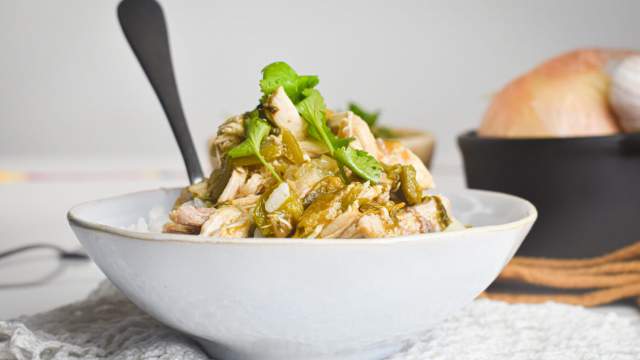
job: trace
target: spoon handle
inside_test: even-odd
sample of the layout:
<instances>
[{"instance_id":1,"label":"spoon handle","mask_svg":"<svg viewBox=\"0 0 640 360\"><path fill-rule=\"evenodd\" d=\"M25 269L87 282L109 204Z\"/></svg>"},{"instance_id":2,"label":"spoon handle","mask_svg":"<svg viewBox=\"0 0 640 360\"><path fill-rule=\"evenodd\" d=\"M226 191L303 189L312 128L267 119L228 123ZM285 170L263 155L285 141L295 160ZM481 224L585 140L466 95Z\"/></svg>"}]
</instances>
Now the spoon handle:
<instances>
[{"instance_id":1,"label":"spoon handle","mask_svg":"<svg viewBox=\"0 0 640 360\"><path fill-rule=\"evenodd\" d=\"M117 12L120 24L126 38L135 55L140 63L158 98L168 119L183 158L191 185L203 181L203 174L181 104L173 70L166 25L162 9L155 0L122 0L118 6Z\"/></svg>"}]
</instances>

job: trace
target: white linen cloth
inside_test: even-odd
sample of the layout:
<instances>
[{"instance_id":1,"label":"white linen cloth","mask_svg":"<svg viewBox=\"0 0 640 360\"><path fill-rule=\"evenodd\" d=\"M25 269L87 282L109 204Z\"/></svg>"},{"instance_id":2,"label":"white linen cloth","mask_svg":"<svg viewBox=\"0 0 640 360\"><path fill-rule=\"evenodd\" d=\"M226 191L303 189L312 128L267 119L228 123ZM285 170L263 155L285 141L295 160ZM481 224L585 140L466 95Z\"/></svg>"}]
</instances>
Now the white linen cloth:
<instances>
[{"instance_id":1,"label":"white linen cloth","mask_svg":"<svg viewBox=\"0 0 640 360\"><path fill-rule=\"evenodd\" d=\"M625 317L610 313L597 312L579 307L550 303L539 305L513 305L487 300L477 300L433 329L412 342L399 353L390 358L394 360L417 359L532 360L608 359L615 360L640 360L640 316L636 311ZM109 283L105 281L85 300L43 313L0 322L0 359L44 359L48 360L69 359L115 359L119 360L138 359L208 359L201 349L188 338L162 325L142 312Z\"/></svg>"}]
</instances>

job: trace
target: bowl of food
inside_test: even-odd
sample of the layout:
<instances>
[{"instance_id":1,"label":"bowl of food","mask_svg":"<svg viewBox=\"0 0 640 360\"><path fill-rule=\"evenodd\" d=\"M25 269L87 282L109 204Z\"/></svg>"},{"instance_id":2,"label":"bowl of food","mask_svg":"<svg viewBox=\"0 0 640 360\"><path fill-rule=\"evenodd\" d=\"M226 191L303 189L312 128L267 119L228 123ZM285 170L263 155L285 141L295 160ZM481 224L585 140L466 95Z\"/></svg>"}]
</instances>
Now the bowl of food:
<instances>
[{"instance_id":1,"label":"bowl of food","mask_svg":"<svg viewBox=\"0 0 640 360\"><path fill-rule=\"evenodd\" d=\"M540 211L540 217L518 253L525 256L564 258L592 257L613 251L636 241L640 236L640 230L636 225L640 203L640 121L640 60L634 51L590 49L571 52L550 60L511 82L495 96L478 130L464 133L457 139L463 155L467 183L469 187L510 193L530 199Z\"/></svg>"},{"instance_id":2,"label":"bowl of food","mask_svg":"<svg viewBox=\"0 0 640 360\"><path fill-rule=\"evenodd\" d=\"M478 296L495 278L511 258L537 217L536 209L529 202L515 196L479 190L465 190L447 195L434 192L435 182L427 168L413 152L399 142L375 138L368 124L352 111L338 112L327 110L315 76L302 76L280 61L265 67L260 85L262 95L256 108L223 122L215 139L215 168L206 180L183 188L152 190L85 203L72 208L67 215L71 226L88 253L104 273L134 303L159 321L188 335L200 343L211 356L220 359L336 359L383 358L400 349L407 340L428 329Z\"/></svg>"}]
</instances>

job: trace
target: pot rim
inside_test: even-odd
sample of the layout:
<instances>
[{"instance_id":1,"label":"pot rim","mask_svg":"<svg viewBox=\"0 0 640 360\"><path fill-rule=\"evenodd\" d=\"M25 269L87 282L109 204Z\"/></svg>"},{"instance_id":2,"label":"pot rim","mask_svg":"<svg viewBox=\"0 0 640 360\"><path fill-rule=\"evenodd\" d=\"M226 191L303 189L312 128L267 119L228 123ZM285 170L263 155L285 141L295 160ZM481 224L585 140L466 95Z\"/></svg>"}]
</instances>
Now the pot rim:
<instances>
[{"instance_id":1,"label":"pot rim","mask_svg":"<svg viewBox=\"0 0 640 360\"><path fill-rule=\"evenodd\" d=\"M458 135L457 140L461 142L504 143L523 143L532 144L536 143L545 144L567 144L571 143L578 144L588 143L595 144L606 144L617 145L622 141L629 141L640 142L640 132L636 133L621 133L608 135L590 136L560 137L532 137L512 138L490 137L479 137L476 130L468 130Z\"/></svg>"}]
</instances>

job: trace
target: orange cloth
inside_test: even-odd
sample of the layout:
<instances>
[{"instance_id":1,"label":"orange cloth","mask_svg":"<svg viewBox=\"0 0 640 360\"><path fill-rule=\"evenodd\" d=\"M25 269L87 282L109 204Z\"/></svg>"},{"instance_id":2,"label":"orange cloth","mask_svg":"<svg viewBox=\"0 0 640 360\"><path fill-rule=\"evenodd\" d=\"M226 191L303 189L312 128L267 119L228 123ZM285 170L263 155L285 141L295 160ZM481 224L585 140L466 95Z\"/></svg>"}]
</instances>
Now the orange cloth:
<instances>
[{"instance_id":1,"label":"orange cloth","mask_svg":"<svg viewBox=\"0 0 640 360\"><path fill-rule=\"evenodd\" d=\"M483 293L481 297L513 303L539 303L549 301L586 306L597 306L629 298L637 298L640 304L640 241L633 244L605 255L587 259L555 259L524 257L515 257L503 270L497 281L505 281L518 282L548 288L571 290L580 289L585 291L577 294L573 291L569 293L540 294L508 293L490 291Z\"/></svg>"}]
</instances>

